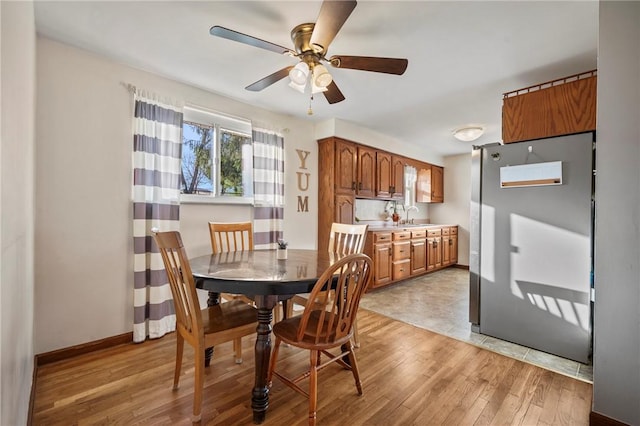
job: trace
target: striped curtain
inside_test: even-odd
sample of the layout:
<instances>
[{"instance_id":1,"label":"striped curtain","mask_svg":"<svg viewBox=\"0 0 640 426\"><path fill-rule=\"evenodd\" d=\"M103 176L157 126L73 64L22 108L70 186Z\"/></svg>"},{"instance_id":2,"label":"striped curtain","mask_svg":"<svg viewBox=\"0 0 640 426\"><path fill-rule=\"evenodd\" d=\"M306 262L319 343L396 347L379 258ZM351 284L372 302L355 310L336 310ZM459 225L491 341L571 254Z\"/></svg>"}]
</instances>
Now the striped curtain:
<instances>
[{"instance_id":1,"label":"striped curtain","mask_svg":"<svg viewBox=\"0 0 640 426\"><path fill-rule=\"evenodd\" d=\"M179 189L181 166L182 123L183 119L182 109L145 98L137 92L134 96L133 175L133 226L134 248L134 317L133 336L134 342L141 342L148 338L158 338L175 329L176 320L171 291L162 260L152 236L151 229L156 228L162 231L179 230Z\"/></svg>"},{"instance_id":2,"label":"striped curtain","mask_svg":"<svg viewBox=\"0 0 640 426\"><path fill-rule=\"evenodd\" d=\"M255 201L254 214L254 249L271 249L277 247L277 240L283 238L284 192L284 141L283 136L270 131L253 128L254 175L254 197Z\"/></svg>"}]
</instances>

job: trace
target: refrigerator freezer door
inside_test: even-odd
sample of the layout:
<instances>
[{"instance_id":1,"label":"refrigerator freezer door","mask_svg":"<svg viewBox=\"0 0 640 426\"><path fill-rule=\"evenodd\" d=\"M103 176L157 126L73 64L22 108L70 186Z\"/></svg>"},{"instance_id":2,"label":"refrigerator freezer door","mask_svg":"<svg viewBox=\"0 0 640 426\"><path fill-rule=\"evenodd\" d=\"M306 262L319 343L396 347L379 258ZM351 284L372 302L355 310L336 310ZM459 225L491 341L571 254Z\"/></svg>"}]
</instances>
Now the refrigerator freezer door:
<instances>
[{"instance_id":1,"label":"refrigerator freezer door","mask_svg":"<svg viewBox=\"0 0 640 426\"><path fill-rule=\"evenodd\" d=\"M482 149L482 190L480 212L480 332L498 338L585 363L589 360L591 341L590 321L591 313L589 296L590 292L592 223L591 203L592 195L592 134L588 133ZM552 186L510 187L500 188L500 167L547 162L562 161L562 185Z\"/></svg>"}]
</instances>

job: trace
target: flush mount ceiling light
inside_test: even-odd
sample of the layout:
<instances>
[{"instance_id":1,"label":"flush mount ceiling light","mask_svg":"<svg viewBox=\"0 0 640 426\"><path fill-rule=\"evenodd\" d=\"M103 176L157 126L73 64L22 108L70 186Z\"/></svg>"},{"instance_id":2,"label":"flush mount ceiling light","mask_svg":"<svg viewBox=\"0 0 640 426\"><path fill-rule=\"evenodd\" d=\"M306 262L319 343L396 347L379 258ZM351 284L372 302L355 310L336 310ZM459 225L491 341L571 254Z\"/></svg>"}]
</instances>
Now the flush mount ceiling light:
<instances>
[{"instance_id":1,"label":"flush mount ceiling light","mask_svg":"<svg viewBox=\"0 0 640 426\"><path fill-rule=\"evenodd\" d=\"M484 128L481 126L468 126L462 127L457 129L453 131L453 136L457 139L461 141L468 142L473 141L479 138L484 132Z\"/></svg>"}]
</instances>

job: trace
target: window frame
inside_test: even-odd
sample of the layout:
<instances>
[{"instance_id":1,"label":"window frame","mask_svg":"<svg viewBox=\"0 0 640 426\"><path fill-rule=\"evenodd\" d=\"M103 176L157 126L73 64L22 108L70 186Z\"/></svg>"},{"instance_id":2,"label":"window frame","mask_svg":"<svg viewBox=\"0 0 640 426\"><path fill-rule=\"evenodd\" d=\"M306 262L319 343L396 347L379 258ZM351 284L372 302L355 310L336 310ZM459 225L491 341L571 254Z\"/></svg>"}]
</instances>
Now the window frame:
<instances>
[{"instance_id":1,"label":"window frame","mask_svg":"<svg viewBox=\"0 0 640 426\"><path fill-rule=\"evenodd\" d=\"M211 157L216 164L214 168L215 175L212 180L213 190L210 194L190 194L180 193L180 202L187 204L222 204L245 205L254 205L253 186L254 179L253 172L253 153L251 156L251 196L220 195L218 183L220 179L220 145L221 131L247 136L252 141L252 130L251 121L243 118L226 115L200 107L192 106L184 106L183 121L202 125L213 128L214 136Z\"/></svg>"}]
</instances>

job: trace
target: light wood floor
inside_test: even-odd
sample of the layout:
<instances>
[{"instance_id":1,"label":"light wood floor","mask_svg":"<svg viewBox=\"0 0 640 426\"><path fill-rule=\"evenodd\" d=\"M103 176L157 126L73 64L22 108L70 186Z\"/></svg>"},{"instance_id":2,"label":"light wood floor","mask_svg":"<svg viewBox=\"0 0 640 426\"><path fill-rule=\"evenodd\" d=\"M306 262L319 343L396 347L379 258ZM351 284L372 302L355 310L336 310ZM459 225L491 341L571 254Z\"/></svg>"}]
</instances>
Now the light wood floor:
<instances>
[{"instance_id":1,"label":"light wood floor","mask_svg":"<svg viewBox=\"0 0 640 426\"><path fill-rule=\"evenodd\" d=\"M358 397L351 373L335 365L322 370L319 377L318 425L513 425L588 425L593 385L362 309L359 315L361 346L357 351L364 393ZM193 390L193 351L186 346L180 390L171 391L175 356L175 338L173 334L140 344L129 344L38 367L33 417L33 425L136 424L171 425L190 424ZM251 425L250 397L253 380L253 338L244 338L243 343L245 362L238 366L233 361L231 343L217 347L211 367L206 371L202 423L213 425ZM307 400L278 381L274 381L265 425L305 425L307 416ZM308 361L307 353L291 347L281 347L280 363L291 371L303 369Z\"/></svg>"}]
</instances>

